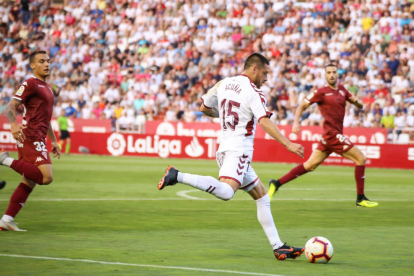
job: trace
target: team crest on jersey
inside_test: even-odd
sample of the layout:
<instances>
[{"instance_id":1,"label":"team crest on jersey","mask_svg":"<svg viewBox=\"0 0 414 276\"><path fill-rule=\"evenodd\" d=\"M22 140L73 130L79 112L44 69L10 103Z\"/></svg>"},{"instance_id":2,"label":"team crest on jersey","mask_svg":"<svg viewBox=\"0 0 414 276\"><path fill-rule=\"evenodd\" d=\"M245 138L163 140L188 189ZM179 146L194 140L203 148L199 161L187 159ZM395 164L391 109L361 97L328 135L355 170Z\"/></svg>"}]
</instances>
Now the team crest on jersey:
<instances>
[{"instance_id":1,"label":"team crest on jersey","mask_svg":"<svg viewBox=\"0 0 414 276\"><path fill-rule=\"evenodd\" d=\"M315 94L317 91L315 90L314 92L310 93L307 97L308 100L312 99Z\"/></svg>"},{"instance_id":2,"label":"team crest on jersey","mask_svg":"<svg viewBox=\"0 0 414 276\"><path fill-rule=\"evenodd\" d=\"M339 90L339 93L343 96L345 96L345 93L341 90Z\"/></svg>"},{"instance_id":3,"label":"team crest on jersey","mask_svg":"<svg viewBox=\"0 0 414 276\"><path fill-rule=\"evenodd\" d=\"M47 152L42 152L42 154L47 161Z\"/></svg>"}]
</instances>

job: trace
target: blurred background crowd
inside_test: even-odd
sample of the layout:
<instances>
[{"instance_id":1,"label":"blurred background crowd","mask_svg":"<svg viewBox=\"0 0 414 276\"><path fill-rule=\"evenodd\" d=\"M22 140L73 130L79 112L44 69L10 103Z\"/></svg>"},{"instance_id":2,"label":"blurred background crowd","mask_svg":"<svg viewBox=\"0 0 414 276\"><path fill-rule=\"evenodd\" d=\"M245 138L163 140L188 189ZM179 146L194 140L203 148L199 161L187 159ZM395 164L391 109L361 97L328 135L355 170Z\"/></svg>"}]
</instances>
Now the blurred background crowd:
<instances>
[{"instance_id":1,"label":"blurred background crowd","mask_svg":"<svg viewBox=\"0 0 414 276\"><path fill-rule=\"evenodd\" d=\"M7 104L23 79L30 75L28 56L32 50L46 49L51 57L51 74L48 80L56 96L54 116L58 117L63 109L69 117L88 119L110 119L124 129L134 129L138 121L153 120L207 122L212 121L199 111L200 97L220 79L240 74L245 59L252 52L262 52L270 61L271 71L263 90L267 96L269 110L274 113L273 120L278 124L292 124L296 107L309 92L325 85L324 66L332 62L338 65L341 83L364 101L364 110L358 110L348 105L344 122L345 127L383 127L389 130L414 126L414 1L389 0L321 1L220 0L216 1L198 0L159 1L155 0L82 0L69 0L59 7L46 0L4 1L0 5L0 114L4 114ZM301 118L302 125L319 125L324 120L315 104Z\"/></svg>"}]
</instances>

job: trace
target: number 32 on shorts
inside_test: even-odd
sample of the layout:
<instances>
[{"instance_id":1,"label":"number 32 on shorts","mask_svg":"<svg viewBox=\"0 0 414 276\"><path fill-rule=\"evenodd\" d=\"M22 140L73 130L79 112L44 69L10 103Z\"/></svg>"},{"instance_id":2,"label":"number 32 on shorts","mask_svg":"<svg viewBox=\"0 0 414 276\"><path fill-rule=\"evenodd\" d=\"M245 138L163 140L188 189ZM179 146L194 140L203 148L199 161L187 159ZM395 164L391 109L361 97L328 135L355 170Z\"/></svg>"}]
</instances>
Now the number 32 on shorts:
<instances>
[{"instance_id":1,"label":"number 32 on shorts","mask_svg":"<svg viewBox=\"0 0 414 276\"><path fill-rule=\"evenodd\" d=\"M42 152L43 151L47 151L46 147L44 143L45 142L36 142L32 143L36 146L36 151L38 151Z\"/></svg>"},{"instance_id":2,"label":"number 32 on shorts","mask_svg":"<svg viewBox=\"0 0 414 276\"><path fill-rule=\"evenodd\" d=\"M341 143L351 144L347 138L348 137L343 136L345 135L337 134L336 137Z\"/></svg>"}]
</instances>

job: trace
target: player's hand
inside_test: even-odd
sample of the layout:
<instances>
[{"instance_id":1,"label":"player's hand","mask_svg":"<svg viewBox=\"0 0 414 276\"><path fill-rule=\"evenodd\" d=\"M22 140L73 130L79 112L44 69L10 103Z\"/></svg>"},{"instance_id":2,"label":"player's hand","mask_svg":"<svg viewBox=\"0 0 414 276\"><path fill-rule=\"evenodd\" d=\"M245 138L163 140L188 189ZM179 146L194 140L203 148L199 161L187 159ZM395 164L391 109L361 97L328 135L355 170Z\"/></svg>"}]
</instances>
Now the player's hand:
<instances>
[{"instance_id":1,"label":"player's hand","mask_svg":"<svg viewBox=\"0 0 414 276\"><path fill-rule=\"evenodd\" d=\"M27 128L26 127L22 125L16 124L11 124L11 131L13 138L17 141L21 143L23 143L26 138L23 132L23 129Z\"/></svg>"},{"instance_id":2,"label":"player's hand","mask_svg":"<svg viewBox=\"0 0 414 276\"><path fill-rule=\"evenodd\" d=\"M353 95L352 96L350 99L351 102L353 103L358 101L359 99L357 96Z\"/></svg>"},{"instance_id":3,"label":"player's hand","mask_svg":"<svg viewBox=\"0 0 414 276\"><path fill-rule=\"evenodd\" d=\"M286 147L289 151L298 155L302 158L304 157L304 147L302 145L294 143L289 143Z\"/></svg>"},{"instance_id":4,"label":"player's hand","mask_svg":"<svg viewBox=\"0 0 414 276\"><path fill-rule=\"evenodd\" d=\"M296 134L297 136L300 131L300 124L297 124L295 122L292 128L292 133Z\"/></svg>"},{"instance_id":5,"label":"player's hand","mask_svg":"<svg viewBox=\"0 0 414 276\"><path fill-rule=\"evenodd\" d=\"M55 157L59 157L57 158L60 159L61 151L59 146L57 142L52 142L52 151L54 155L54 159Z\"/></svg>"}]
</instances>

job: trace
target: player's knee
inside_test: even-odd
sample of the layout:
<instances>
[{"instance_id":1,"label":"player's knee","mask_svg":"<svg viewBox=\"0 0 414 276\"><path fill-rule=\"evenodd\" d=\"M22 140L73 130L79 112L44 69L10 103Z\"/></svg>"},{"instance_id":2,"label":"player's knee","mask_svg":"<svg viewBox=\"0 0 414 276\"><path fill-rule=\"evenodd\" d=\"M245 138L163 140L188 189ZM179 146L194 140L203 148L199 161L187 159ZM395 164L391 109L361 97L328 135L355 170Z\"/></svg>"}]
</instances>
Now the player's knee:
<instances>
[{"instance_id":1,"label":"player's knee","mask_svg":"<svg viewBox=\"0 0 414 276\"><path fill-rule=\"evenodd\" d=\"M366 161L366 157L363 155L357 159L357 165L365 165Z\"/></svg>"},{"instance_id":2,"label":"player's knee","mask_svg":"<svg viewBox=\"0 0 414 276\"><path fill-rule=\"evenodd\" d=\"M48 185L52 183L53 181L53 176L44 176L43 179L43 183L40 185Z\"/></svg>"},{"instance_id":3,"label":"player's knee","mask_svg":"<svg viewBox=\"0 0 414 276\"><path fill-rule=\"evenodd\" d=\"M305 168L307 172L311 172L315 170L319 165L320 164L310 164L306 166L305 167Z\"/></svg>"},{"instance_id":4,"label":"player's knee","mask_svg":"<svg viewBox=\"0 0 414 276\"><path fill-rule=\"evenodd\" d=\"M215 196L224 201L227 201L233 198L234 194L234 192L232 188L228 185L227 184L223 184L221 188L220 186L219 192L215 194ZM214 192L213 193L214 195Z\"/></svg>"},{"instance_id":5,"label":"player's knee","mask_svg":"<svg viewBox=\"0 0 414 276\"><path fill-rule=\"evenodd\" d=\"M232 199L232 198L234 194L234 193L231 195L220 196L219 198L224 201L228 201L228 200Z\"/></svg>"}]
</instances>

